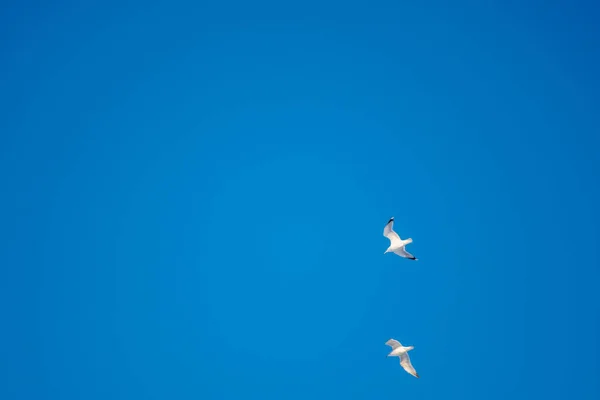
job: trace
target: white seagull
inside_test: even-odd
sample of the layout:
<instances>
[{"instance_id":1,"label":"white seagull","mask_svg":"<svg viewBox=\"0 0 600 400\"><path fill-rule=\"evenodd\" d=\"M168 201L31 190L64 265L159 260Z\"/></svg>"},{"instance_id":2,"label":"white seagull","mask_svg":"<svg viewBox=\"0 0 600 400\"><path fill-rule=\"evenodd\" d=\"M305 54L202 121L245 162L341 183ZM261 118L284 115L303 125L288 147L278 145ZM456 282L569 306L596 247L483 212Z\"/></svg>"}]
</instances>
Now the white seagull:
<instances>
[{"instance_id":1,"label":"white seagull","mask_svg":"<svg viewBox=\"0 0 600 400\"><path fill-rule=\"evenodd\" d=\"M402 257L407 258L413 260L418 260L414 256L406 251L405 248L406 245L412 243L412 238L409 238L403 241L399 236L393 229L394 218L392 216L384 228L383 235L390 240L390 245L384 253L392 252Z\"/></svg>"},{"instance_id":2,"label":"white seagull","mask_svg":"<svg viewBox=\"0 0 600 400\"><path fill-rule=\"evenodd\" d=\"M405 371L417 378L419 378L418 374L412 365L409 356L407 352L415 348L412 346L403 347L401 343L394 339L389 339L385 344L392 347L392 351L388 355L388 357L393 356L398 356L400 359L400 364Z\"/></svg>"}]
</instances>

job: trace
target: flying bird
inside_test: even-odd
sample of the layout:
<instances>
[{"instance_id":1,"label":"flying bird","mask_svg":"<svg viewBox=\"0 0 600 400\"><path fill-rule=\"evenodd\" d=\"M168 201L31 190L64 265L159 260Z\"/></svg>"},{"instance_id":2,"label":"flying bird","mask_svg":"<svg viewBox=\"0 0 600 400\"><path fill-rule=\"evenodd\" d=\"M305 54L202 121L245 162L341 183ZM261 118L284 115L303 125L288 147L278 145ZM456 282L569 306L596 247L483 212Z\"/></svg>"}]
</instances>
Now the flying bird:
<instances>
[{"instance_id":1,"label":"flying bird","mask_svg":"<svg viewBox=\"0 0 600 400\"><path fill-rule=\"evenodd\" d=\"M385 344L391 347L392 351L388 355L388 357L393 356L397 356L400 360L400 364L405 371L417 378L419 378L418 374L412 365L409 356L407 352L415 348L412 346L403 347L401 343L394 339L389 339Z\"/></svg>"},{"instance_id":2,"label":"flying bird","mask_svg":"<svg viewBox=\"0 0 600 400\"><path fill-rule=\"evenodd\" d=\"M393 229L394 218L392 216L384 228L383 235L390 240L390 245L384 253L392 252L402 257L407 258L413 260L418 260L414 256L405 250L405 245L412 243L412 237L405 240L402 240L399 236Z\"/></svg>"}]
</instances>

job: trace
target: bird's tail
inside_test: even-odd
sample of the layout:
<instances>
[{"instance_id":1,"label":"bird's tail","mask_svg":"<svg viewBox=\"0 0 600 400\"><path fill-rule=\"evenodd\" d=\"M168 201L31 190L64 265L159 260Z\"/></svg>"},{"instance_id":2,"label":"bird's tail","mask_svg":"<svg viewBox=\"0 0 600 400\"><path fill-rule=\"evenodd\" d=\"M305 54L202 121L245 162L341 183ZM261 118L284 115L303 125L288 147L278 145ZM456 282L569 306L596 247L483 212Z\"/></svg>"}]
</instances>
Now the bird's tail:
<instances>
[{"instance_id":1,"label":"bird's tail","mask_svg":"<svg viewBox=\"0 0 600 400\"><path fill-rule=\"evenodd\" d=\"M406 349L407 352L415 348L413 347L415 346L407 346Z\"/></svg>"},{"instance_id":2,"label":"bird's tail","mask_svg":"<svg viewBox=\"0 0 600 400\"><path fill-rule=\"evenodd\" d=\"M409 238L403 241L404 245L405 245L409 244L413 242L413 239L411 238Z\"/></svg>"}]
</instances>

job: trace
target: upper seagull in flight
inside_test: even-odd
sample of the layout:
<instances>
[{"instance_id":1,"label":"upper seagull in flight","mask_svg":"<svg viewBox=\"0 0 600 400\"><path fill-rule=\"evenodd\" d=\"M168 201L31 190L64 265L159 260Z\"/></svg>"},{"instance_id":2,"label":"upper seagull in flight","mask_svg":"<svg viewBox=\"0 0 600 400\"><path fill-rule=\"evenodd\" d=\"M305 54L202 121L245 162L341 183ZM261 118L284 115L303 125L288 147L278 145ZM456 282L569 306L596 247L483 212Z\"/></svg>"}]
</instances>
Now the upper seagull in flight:
<instances>
[{"instance_id":1,"label":"upper seagull in flight","mask_svg":"<svg viewBox=\"0 0 600 400\"><path fill-rule=\"evenodd\" d=\"M391 347L392 351L388 355L388 357L393 356L398 356L400 359L400 364L406 372L418 378L420 377L412 365L410 359L407 352L415 348L412 346L403 347L401 343L394 339L389 339L385 344Z\"/></svg>"},{"instance_id":2,"label":"upper seagull in flight","mask_svg":"<svg viewBox=\"0 0 600 400\"><path fill-rule=\"evenodd\" d=\"M414 256L406 251L405 248L406 245L412 243L412 237L405 240L402 240L399 236L393 229L394 218L392 216L384 228L383 235L390 240L390 245L384 254L390 252L392 252L402 257L407 258L413 260L418 260Z\"/></svg>"}]
</instances>

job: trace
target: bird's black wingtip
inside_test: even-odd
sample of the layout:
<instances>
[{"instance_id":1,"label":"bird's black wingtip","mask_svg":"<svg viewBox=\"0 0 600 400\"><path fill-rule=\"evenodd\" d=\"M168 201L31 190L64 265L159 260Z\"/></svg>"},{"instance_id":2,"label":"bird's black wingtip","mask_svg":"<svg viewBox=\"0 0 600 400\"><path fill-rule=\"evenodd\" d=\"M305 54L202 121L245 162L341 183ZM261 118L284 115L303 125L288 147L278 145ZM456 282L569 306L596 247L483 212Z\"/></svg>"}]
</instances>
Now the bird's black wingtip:
<instances>
[{"instance_id":1,"label":"bird's black wingtip","mask_svg":"<svg viewBox=\"0 0 600 400\"><path fill-rule=\"evenodd\" d=\"M394 217L392 217L388 220L388 224L393 221L394 221Z\"/></svg>"}]
</instances>

